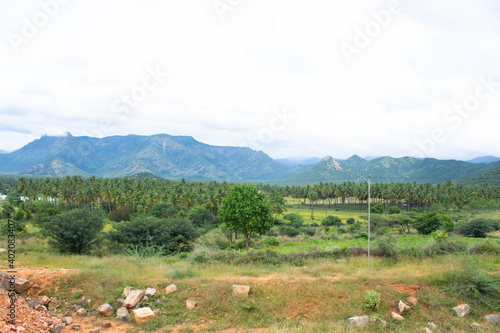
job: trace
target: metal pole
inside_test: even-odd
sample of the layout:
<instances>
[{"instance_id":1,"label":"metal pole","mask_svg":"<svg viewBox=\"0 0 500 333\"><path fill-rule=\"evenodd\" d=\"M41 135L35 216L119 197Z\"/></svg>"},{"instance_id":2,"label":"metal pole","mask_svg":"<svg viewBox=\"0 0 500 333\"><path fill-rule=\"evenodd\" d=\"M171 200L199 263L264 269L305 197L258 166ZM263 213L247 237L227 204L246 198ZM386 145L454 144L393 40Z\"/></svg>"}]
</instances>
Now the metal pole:
<instances>
[{"instance_id":1,"label":"metal pole","mask_svg":"<svg viewBox=\"0 0 500 333\"><path fill-rule=\"evenodd\" d=\"M370 177L369 175L368 182L368 269L370 269Z\"/></svg>"}]
</instances>

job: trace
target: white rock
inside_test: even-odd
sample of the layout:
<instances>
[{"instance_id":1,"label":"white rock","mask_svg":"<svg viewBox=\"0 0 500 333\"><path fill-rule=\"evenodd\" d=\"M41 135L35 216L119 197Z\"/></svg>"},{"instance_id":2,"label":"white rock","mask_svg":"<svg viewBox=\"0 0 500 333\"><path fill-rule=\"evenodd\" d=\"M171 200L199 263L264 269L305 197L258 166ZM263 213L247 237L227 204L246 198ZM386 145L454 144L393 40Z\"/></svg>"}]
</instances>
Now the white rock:
<instances>
[{"instance_id":1,"label":"white rock","mask_svg":"<svg viewBox=\"0 0 500 333\"><path fill-rule=\"evenodd\" d=\"M493 315L488 315L484 317L487 323L500 323L500 314L491 314Z\"/></svg>"},{"instance_id":2,"label":"white rock","mask_svg":"<svg viewBox=\"0 0 500 333\"><path fill-rule=\"evenodd\" d=\"M365 315L363 316L357 316L351 317L347 319L348 324L353 326L360 327L364 327L368 325L369 323L369 317Z\"/></svg>"},{"instance_id":3,"label":"white rock","mask_svg":"<svg viewBox=\"0 0 500 333\"><path fill-rule=\"evenodd\" d=\"M133 291L129 293L123 304L123 306L128 308L132 308L138 304L142 299L144 295L144 291L142 290L133 290Z\"/></svg>"},{"instance_id":4,"label":"white rock","mask_svg":"<svg viewBox=\"0 0 500 333\"><path fill-rule=\"evenodd\" d=\"M165 289L166 295L170 295L169 294L178 290L177 286L174 284L172 284L168 286Z\"/></svg>"},{"instance_id":5,"label":"white rock","mask_svg":"<svg viewBox=\"0 0 500 333\"><path fill-rule=\"evenodd\" d=\"M112 315L113 313L113 309L111 305L107 303L100 305L98 308L99 313L103 316L108 317Z\"/></svg>"},{"instance_id":6,"label":"white rock","mask_svg":"<svg viewBox=\"0 0 500 333\"><path fill-rule=\"evenodd\" d=\"M141 324L151 319L155 316L154 312L148 307L143 307L145 308L141 308L134 310L133 311L133 312L136 323Z\"/></svg>"},{"instance_id":7,"label":"white rock","mask_svg":"<svg viewBox=\"0 0 500 333\"><path fill-rule=\"evenodd\" d=\"M237 285L233 284L232 287L232 295L235 296L240 296L247 297L249 293L250 289L250 287L246 285Z\"/></svg>"},{"instance_id":8,"label":"white rock","mask_svg":"<svg viewBox=\"0 0 500 333\"><path fill-rule=\"evenodd\" d=\"M76 314L81 317L83 317L87 316L87 311L85 309L81 308L80 309L76 311Z\"/></svg>"},{"instance_id":9,"label":"white rock","mask_svg":"<svg viewBox=\"0 0 500 333\"><path fill-rule=\"evenodd\" d=\"M406 305L405 303L400 300L398 304L398 308L400 312L401 313L402 313L407 310L410 310L410 306Z\"/></svg>"},{"instance_id":10,"label":"white rock","mask_svg":"<svg viewBox=\"0 0 500 333\"><path fill-rule=\"evenodd\" d=\"M130 286L126 286L128 287L125 287L123 292L122 295L122 296L126 298L130 293L131 292L135 289L134 288Z\"/></svg>"},{"instance_id":11,"label":"white rock","mask_svg":"<svg viewBox=\"0 0 500 333\"><path fill-rule=\"evenodd\" d=\"M117 311L117 317L121 318L126 317L129 313L128 309L125 307L120 307Z\"/></svg>"},{"instance_id":12,"label":"white rock","mask_svg":"<svg viewBox=\"0 0 500 333\"><path fill-rule=\"evenodd\" d=\"M391 312L391 317L394 319L401 321L405 319L404 317L399 314L395 313L396 312Z\"/></svg>"},{"instance_id":13,"label":"white rock","mask_svg":"<svg viewBox=\"0 0 500 333\"><path fill-rule=\"evenodd\" d=\"M432 322L428 322L429 327L433 329L437 328L437 325L436 324Z\"/></svg>"},{"instance_id":14,"label":"white rock","mask_svg":"<svg viewBox=\"0 0 500 333\"><path fill-rule=\"evenodd\" d=\"M465 304L461 304L453 308L453 309L457 314L459 317L463 317L469 314L470 313L470 309L469 305Z\"/></svg>"},{"instance_id":15,"label":"white rock","mask_svg":"<svg viewBox=\"0 0 500 333\"><path fill-rule=\"evenodd\" d=\"M196 305L196 301L192 300L187 300L186 303L186 307L189 309L194 309Z\"/></svg>"},{"instance_id":16,"label":"white rock","mask_svg":"<svg viewBox=\"0 0 500 333\"><path fill-rule=\"evenodd\" d=\"M157 290L154 288L150 288L148 287L145 291L145 296L150 297L154 296L155 295Z\"/></svg>"}]
</instances>

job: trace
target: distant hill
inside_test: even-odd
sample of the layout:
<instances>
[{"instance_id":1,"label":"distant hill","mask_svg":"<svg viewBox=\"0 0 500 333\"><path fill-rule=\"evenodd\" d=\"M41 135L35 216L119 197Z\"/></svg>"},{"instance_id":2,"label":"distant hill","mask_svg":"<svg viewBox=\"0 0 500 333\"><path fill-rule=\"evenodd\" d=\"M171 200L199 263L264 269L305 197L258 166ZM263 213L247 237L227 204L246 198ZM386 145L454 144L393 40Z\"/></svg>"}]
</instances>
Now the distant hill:
<instances>
[{"instance_id":1,"label":"distant hill","mask_svg":"<svg viewBox=\"0 0 500 333\"><path fill-rule=\"evenodd\" d=\"M0 154L6 154L7 152L8 151L2 150L0 150Z\"/></svg>"},{"instance_id":2,"label":"distant hill","mask_svg":"<svg viewBox=\"0 0 500 333\"><path fill-rule=\"evenodd\" d=\"M73 175L105 177L133 176L139 178L187 179L201 181L262 182L281 184L313 184L321 181L338 183L346 181L365 182L370 174L372 182L399 182L438 183L450 179L456 181L485 174L486 181L494 181L494 174L486 173L500 166L500 161L486 163L473 163L454 160L418 159L409 157L395 158L387 156L368 160L356 155L342 161L327 155L316 163L317 158L301 158L283 159L276 161L263 152L244 147L214 146L202 143L189 136L173 136L165 134L146 136L133 135L121 136L113 136L102 138L68 136L44 136L11 153L0 154L0 174L16 174L20 175L44 176L51 175L58 176Z\"/></svg>"},{"instance_id":3,"label":"distant hill","mask_svg":"<svg viewBox=\"0 0 500 333\"><path fill-rule=\"evenodd\" d=\"M477 157L473 159L467 161L467 162L474 163L486 163L486 164L498 161L500 161L500 158L493 156L489 155L487 156Z\"/></svg>"},{"instance_id":4,"label":"distant hill","mask_svg":"<svg viewBox=\"0 0 500 333\"><path fill-rule=\"evenodd\" d=\"M295 157L287 158L275 159L276 162L282 166L286 168L291 168L296 166L303 165L305 166L317 164L321 159L322 158L314 157L304 157L300 156L302 157Z\"/></svg>"},{"instance_id":5,"label":"distant hill","mask_svg":"<svg viewBox=\"0 0 500 333\"><path fill-rule=\"evenodd\" d=\"M304 171L283 180L292 184L308 183L313 184L321 181L339 183L347 180L355 182L359 182L366 181L370 175L373 182L404 182L431 183L433 184L443 182L448 179L455 180L459 180L491 170L495 167L495 163L486 165L454 160L418 159L410 157L394 158L386 156L367 161L355 155L346 160L336 160L329 156L324 157L320 162Z\"/></svg>"},{"instance_id":6,"label":"distant hill","mask_svg":"<svg viewBox=\"0 0 500 333\"><path fill-rule=\"evenodd\" d=\"M478 175L461 180L462 183L466 185L476 185L484 183L489 183L487 184L492 185L500 187L500 167L494 169Z\"/></svg>"},{"instance_id":7,"label":"distant hill","mask_svg":"<svg viewBox=\"0 0 500 333\"><path fill-rule=\"evenodd\" d=\"M263 152L244 147L234 147L212 146L199 142L188 136L173 136L162 134L147 136L130 135L126 136L113 136L102 138L76 137L69 134L61 137L44 136L11 153L0 155L0 174L14 173L17 167L19 174L30 175L73 175L109 177L128 176L143 172L148 172L165 178L176 179L184 178L194 180L260 181L284 178L305 168L284 168Z\"/></svg>"}]
</instances>

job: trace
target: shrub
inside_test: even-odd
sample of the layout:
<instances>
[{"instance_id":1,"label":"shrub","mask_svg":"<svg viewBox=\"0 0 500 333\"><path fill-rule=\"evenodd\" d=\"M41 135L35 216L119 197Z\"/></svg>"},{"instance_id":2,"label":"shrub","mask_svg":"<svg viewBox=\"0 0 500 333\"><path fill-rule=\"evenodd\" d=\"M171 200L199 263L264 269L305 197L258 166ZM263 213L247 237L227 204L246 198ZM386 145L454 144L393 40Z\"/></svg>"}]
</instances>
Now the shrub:
<instances>
[{"instance_id":1,"label":"shrub","mask_svg":"<svg viewBox=\"0 0 500 333\"><path fill-rule=\"evenodd\" d=\"M365 294L364 303L365 308L371 310L378 310L379 307L381 302L381 295L379 292L372 290L367 290Z\"/></svg>"},{"instance_id":2,"label":"shrub","mask_svg":"<svg viewBox=\"0 0 500 333\"><path fill-rule=\"evenodd\" d=\"M80 209L75 209L52 217L49 222L43 224L42 233L49 238L49 245L62 252L66 252L80 254L87 252L92 244L96 242L98 235L102 230L104 225L102 218L86 210Z\"/></svg>"},{"instance_id":3,"label":"shrub","mask_svg":"<svg viewBox=\"0 0 500 333\"><path fill-rule=\"evenodd\" d=\"M279 228L279 231L280 235L284 236L293 237L300 235L300 230L297 229L290 226L283 226Z\"/></svg>"},{"instance_id":4,"label":"shrub","mask_svg":"<svg viewBox=\"0 0 500 333\"><path fill-rule=\"evenodd\" d=\"M278 246L280 243L278 239L274 237L267 237L263 239L261 243L264 245L269 246Z\"/></svg>"},{"instance_id":5,"label":"shrub","mask_svg":"<svg viewBox=\"0 0 500 333\"><path fill-rule=\"evenodd\" d=\"M227 237L222 231L218 229L214 229L198 238L197 242L201 245L212 249L216 249L223 250L229 248L231 244Z\"/></svg>"},{"instance_id":6,"label":"shrub","mask_svg":"<svg viewBox=\"0 0 500 333\"><path fill-rule=\"evenodd\" d=\"M135 211L134 207L130 205L124 205L119 207L115 210L109 213L109 219L115 222L128 221L130 221L130 219L132 215Z\"/></svg>"},{"instance_id":7,"label":"shrub","mask_svg":"<svg viewBox=\"0 0 500 333\"><path fill-rule=\"evenodd\" d=\"M266 236L274 237L278 236L278 229L276 227L272 227L266 234Z\"/></svg>"},{"instance_id":8,"label":"shrub","mask_svg":"<svg viewBox=\"0 0 500 333\"><path fill-rule=\"evenodd\" d=\"M302 233L303 232L306 235L310 236L314 236L316 233L316 228L308 226L306 227L304 227L300 229Z\"/></svg>"},{"instance_id":9,"label":"shrub","mask_svg":"<svg viewBox=\"0 0 500 333\"><path fill-rule=\"evenodd\" d=\"M25 233L27 232L27 228L26 224L16 220L14 220L11 226L13 226L14 227L13 230L15 234L21 233ZM3 224L2 222L1 229L1 234L4 235L8 235L10 231L9 226L9 221L7 220L5 220Z\"/></svg>"},{"instance_id":10,"label":"shrub","mask_svg":"<svg viewBox=\"0 0 500 333\"><path fill-rule=\"evenodd\" d=\"M241 250L246 249L246 244L245 240L241 240L243 241L240 241L235 244L235 248ZM249 248L251 248L255 247L255 244L251 239L249 243Z\"/></svg>"},{"instance_id":11,"label":"shrub","mask_svg":"<svg viewBox=\"0 0 500 333\"><path fill-rule=\"evenodd\" d=\"M324 226L340 226L342 223L341 219L336 216L328 216L322 220L321 224Z\"/></svg>"},{"instance_id":12,"label":"shrub","mask_svg":"<svg viewBox=\"0 0 500 333\"><path fill-rule=\"evenodd\" d=\"M302 227L303 223L298 221L294 222L292 222L291 225L293 228L300 229Z\"/></svg>"},{"instance_id":13,"label":"shrub","mask_svg":"<svg viewBox=\"0 0 500 333\"><path fill-rule=\"evenodd\" d=\"M379 256L384 257L389 257L393 258L397 257L398 253L398 250L395 244L396 242L395 238L391 235L384 235L378 239L377 245L375 249L375 253Z\"/></svg>"},{"instance_id":14,"label":"shrub","mask_svg":"<svg viewBox=\"0 0 500 333\"><path fill-rule=\"evenodd\" d=\"M471 247L470 252L475 253L483 253L496 254L500 254L500 246L493 243L488 240L483 241L472 248Z\"/></svg>"},{"instance_id":15,"label":"shrub","mask_svg":"<svg viewBox=\"0 0 500 333\"><path fill-rule=\"evenodd\" d=\"M477 219L469 222L470 223L460 225L457 229L457 232L467 237L480 238L485 238L487 233L494 230L492 226L490 221L485 219Z\"/></svg>"},{"instance_id":16,"label":"shrub","mask_svg":"<svg viewBox=\"0 0 500 333\"><path fill-rule=\"evenodd\" d=\"M384 210L384 205L380 204L382 203L377 203L376 205L371 207L370 210L371 213L380 214L384 213L385 209Z\"/></svg>"},{"instance_id":17,"label":"shrub","mask_svg":"<svg viewBox=\"0 0 500 333\"><path fill-rule=\"evenodd\" d=\"M466 298L468 302L475 304L483 304L496 311L500 308L500 276L490 274L481 268L478 260L470 256L466 256L459 261L460 267L458 270L445 272L443 277L439 282L443 291Z\"/></svg>"},{"instance_id":18,"label":"shrub","mask_svg":"<svg viewBox=\"0 0 500 333\"><path fill-rule=\"evenodd\" d=\"M189 247L189 243L198 235L191 222L187 218L177 217L173 217L165 219L160 219L150 216L142 216L132 221L120 223L115 225L115 231L110 234L111 239L116 242L123 245L131 244L134 245L145 245L164 246L166 255L175 251L182 251Z\"/></svg>"},{"instance_id":19,"label":"shrub","mask_svg":"<svg viewBox=\"0 0 500 333\"><path fill-rule=\"evenodd\" d=\"M388 208L388 212L390 215L395 214L400 214L401 211L399 207L397 206L392 206Z\"/></svg>"},{"instance_id":20,"label":"shrub","mask_svg":"<svg viewBox=\"0 0 500 333\"><path fill-rule=\"evenodd\" d=\"M355 223L355 219L351 217L352 218L348 218L346 221L348 225L354 224Z\"/></svg>"},{"instance_id":21,"label":"shrub","mask_svg":"<svg viewBox=\"0 0 500 333\"><path fill-rule=\"evenodd\" d=\"M448 215L444 214L440 214L436 212L431 212L429 213L420 215L420 217L415 221L414 225L417 230L419 234L427 235L439 229L443 229L448 232L452 232L454 229L454 223L452 219Z\"/></svg>"},{"instance_id":22,"label":"shrub","mask_svg":"<svg viewBox=\"0 0 500 333\"><path fill-rule=\"evenodd\" d=\"M446 234L436 233L436 238L434 243L425 247L424 250L428 256L432 256L438 254L443 254L464 253L467 251L467 245L464 241L460 240L451 240Z\"/></svg>"},{"instance_id":23,"label":"shrub","mask_svg":"<svg viewBox=\"0 0 500 333\"><path fill-rule=\"evenodd\" d=\"M302 226L305 220L304 217L296 213L288 213L290 214L285 214L283 217L283 219L290 221L292 223L296 222L300 222Z\"/></svg>"}]
</instances>

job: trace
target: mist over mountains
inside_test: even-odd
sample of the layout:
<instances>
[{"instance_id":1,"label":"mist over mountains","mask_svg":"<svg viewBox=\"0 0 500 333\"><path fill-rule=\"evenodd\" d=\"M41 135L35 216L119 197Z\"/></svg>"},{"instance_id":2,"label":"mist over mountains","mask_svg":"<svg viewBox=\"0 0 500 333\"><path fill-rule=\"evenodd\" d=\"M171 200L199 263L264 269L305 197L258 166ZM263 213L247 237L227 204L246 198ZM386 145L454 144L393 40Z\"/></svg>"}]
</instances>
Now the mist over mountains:
<instances>
[{"instance_id":1,"label":"mist over mountains","mask_svg":"<svg viewBox=\"0 0 500 333\"><path fill-rule=\"evenodd\" d=\"M490 179L497 172L489 172L500 167L500 159L492 156L483 157L468 161L425 159L418 159L410 157L395 158L387 156L365 159L356 155L344 160L327 156L321 159L317 158L300 157L274 160L263 152L244 147L214 146L202 143L189 136L174 136L163 134L147 136L131 135L100 138L86 137L75 137L69 134L65 136L44 136L13 152L0 154L0 174L34 175L41 176L60 176L73 175L105 177L116 177L131 176L138 173L149 172L164 178L205 181L264 182L286 184L310 184L322 181L338 183L343 181L364 182L370 174L373 182L397 182L438 183L449 179L457 181L479 176L487 172Z\"/></svg>"}]
</instances>

